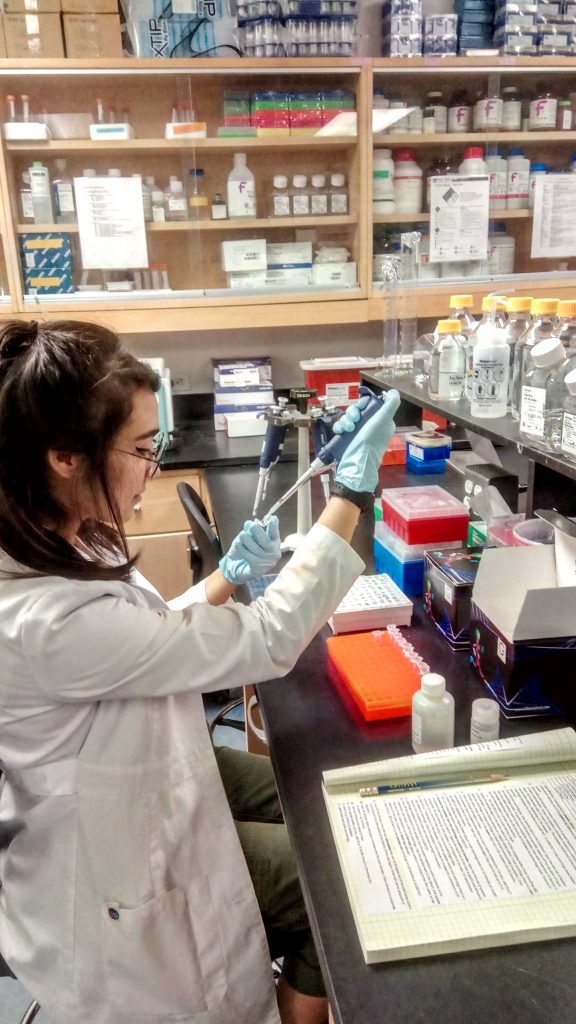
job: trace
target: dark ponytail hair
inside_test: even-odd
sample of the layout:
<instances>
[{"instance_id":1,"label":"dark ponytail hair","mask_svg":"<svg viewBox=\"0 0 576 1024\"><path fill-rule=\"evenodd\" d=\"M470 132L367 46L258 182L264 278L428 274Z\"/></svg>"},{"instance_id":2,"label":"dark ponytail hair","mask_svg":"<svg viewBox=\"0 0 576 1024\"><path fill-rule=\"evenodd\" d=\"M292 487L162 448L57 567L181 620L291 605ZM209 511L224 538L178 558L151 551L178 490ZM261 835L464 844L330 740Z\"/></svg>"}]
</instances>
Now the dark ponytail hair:
<instances>
[{"instance_id":1,"label":"dark ponytail hair","mask_svg":"<svg viewBox=\"0 0 576 1024\"><path fill-rule=\"evenodd\" d=\"M55 575L79 579L127 579L134 562L129 556L125 533L112 499L107 473L108 452L113 439L131 414L133 393L139 389L159 390L158 375L125 350L114 332L96 324L68 320L42 323L15 321L0 323L0 548L22 566L25 575ZM65 512L50 492L47 452L51 450L81 453L85 458L86 479L104 498L112 526L93 520L83 522L79 536L95 560L86 559L50 525L65 522Z\"/></svg>"}]
</instances>

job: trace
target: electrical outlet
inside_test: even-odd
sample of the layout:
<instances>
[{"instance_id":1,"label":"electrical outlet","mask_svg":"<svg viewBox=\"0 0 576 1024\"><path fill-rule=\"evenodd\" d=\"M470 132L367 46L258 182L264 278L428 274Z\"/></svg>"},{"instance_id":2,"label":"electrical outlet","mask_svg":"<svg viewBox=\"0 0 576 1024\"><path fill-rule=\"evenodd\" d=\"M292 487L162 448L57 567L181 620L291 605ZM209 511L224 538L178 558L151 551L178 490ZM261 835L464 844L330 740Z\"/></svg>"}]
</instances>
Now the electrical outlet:
<instances>
[{"instance_id":1,"label":"electrical outlet","mask_svg":"<svg viewBox=\"0 0 576 1024\"><path fill-rule=\"evenodd\" d=\"M174 394L187 393L190 387L189 374L183 371L180 371L172 375L172 391Z\"/></svg>"}]
</instances>

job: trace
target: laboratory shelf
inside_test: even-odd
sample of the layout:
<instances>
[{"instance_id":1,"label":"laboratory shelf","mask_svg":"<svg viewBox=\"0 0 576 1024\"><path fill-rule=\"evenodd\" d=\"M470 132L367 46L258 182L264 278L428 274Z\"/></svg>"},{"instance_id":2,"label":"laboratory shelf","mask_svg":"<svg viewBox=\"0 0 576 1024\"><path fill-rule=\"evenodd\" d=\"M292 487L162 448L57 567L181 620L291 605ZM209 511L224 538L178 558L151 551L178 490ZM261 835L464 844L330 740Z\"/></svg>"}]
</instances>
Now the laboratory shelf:
<instances>
[{"instance_id":1,"label":"laboratory shelf","mask_svg":"<svg viewBox=\"0 0 576 1024\"><path fill-rule=\"evenodd\" d=\"M158 138L139 138L128 140L53 139L46 141L9 142L4 145L8 152L32 152L36 155L90 151L91 155L106 151L125 152L177 152L196 151L207 152L216 151L261 150L266 153L269 149L280 148L287 150L298 150L314 148L340 150L354 147L357 143L357 136L327 136L306 135L302 136L271 136L263 138L246 137L208 138L177 140Z\"/></svg>"},{"instance_id":2,"label":"laboratory shelf","mask_svg":"<svg viewBox=\"0 0 576 1024\"><path fill-rule=\"evenodd\" d=\"M313 216L274 218L233 218L217 220L147 222L145 226L147 232L187 232L203 231L212 232L235 231L258 229L313 227L317 229L324 227L355 225L358 220L352 215L335 215L318 218ZM55 232L78 233L79 229L78 224L35 224L18 224L16 228L18 234L34 232Z\"/></svg>"},{"instance_id":3,"label":"laboratory shelf","mask_svg":"<svg viewBox=\"0 0 576 1024\"><path fill-rule=\"evenodd\" d=\"M562 142L572 145L576 144L576 131L511 131L493 132L441 133L434 134L398 133L379 134L374 136L373 145L378 148L407 147L422 146L449 145L454 148L462 145L519 143L523 144Z\"/></svg>"},{"instance_id":4,"label":"laboratory shelf","mask_svg":"<svg viewBox=\"0 0 576 1024\"><path fill-rule=\"evenodd\" d=\"M410 213L374 214L373 219L373 223L384 224L407 223L422 223L430 221L430 212L418 213L420 214ZM498 220L521 219L526 219L532 217L532 210L528 209L495 209L490 211L490 219Z\"/></svg>"},{"instance_id":5,"label":"laboratory shelf","mask_svg":"<svg viewBox=\"0 0 576 1024\"><path fill-rule=\"evenodd\" d=\"M499 444L514 448L521 455L540 464L557 473L576 481L576 463L571 463L563 456L553 454L526 443L520 438L518 422L510 416L488 419L478 419L471 415L469 402L464 399L452 402L443 402L429 397L427 392L418 386L408 377L362 371L362 380L370 386L376 385L381 390L397 389L403 399L412 404L439 414L453 423L464 427Z\"/></svg>"},{"instance_id":6,"label":"laboratory shelf","mask_svg":"<svg viewBox=\"0 0 576 1024\"><path fill-rule=\"evenodd\" d=\"M506 56L495 53L475 56L431 56L413 57L408 60L404 57L372 58L373 74L379 75L391 72L413 75L415 70L419 73L435 75L442 74L477 73L497 71L504 75L527 74L541 75L547 72L559 73L563 72L574 74L574 57L536 57Z\"/></svg>"}]
</instances>

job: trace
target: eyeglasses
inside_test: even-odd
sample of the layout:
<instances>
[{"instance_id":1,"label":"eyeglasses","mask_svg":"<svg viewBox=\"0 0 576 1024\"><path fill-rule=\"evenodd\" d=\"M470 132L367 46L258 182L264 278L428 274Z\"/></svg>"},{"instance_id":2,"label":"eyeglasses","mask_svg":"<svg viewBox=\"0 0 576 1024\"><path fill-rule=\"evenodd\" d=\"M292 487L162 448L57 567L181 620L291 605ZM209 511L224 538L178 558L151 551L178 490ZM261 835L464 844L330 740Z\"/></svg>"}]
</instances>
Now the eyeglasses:
<instances>
[{"instance_id":1,"label":"eyeglasses","mask_svg":"<svg viewBox=\"0 0 576 1024\"><path fill-rule=\"evenodd\" d=\"M164 456L168 446L168 437L161 431L152 439L152 450L148 453L131 451L119 448L115 448L114 450L142 459L154 465L150 473L150 479L152 479L160 467Z\"/></svg>"}]
</instances>

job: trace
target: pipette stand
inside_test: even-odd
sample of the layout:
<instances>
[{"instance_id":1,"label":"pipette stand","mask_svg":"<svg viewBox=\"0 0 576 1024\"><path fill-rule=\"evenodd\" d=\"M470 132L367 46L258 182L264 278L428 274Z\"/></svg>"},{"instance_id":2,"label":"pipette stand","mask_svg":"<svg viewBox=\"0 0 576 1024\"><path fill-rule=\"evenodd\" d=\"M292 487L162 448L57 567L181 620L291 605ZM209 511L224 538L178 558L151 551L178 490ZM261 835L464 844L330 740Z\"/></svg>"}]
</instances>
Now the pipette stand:
<instances>
[{"instance_id":1,"label":"pipette stand","mask_svg":"<svg viewBox=\"0 0 576 1024\"><path fill-rule=\"evenodd\" d=\"M311 485L309 480L300 487L297 493L297 528L295 533L290 534L281 542L281 551L295 551L312 526L311 502ZM310 422L307 418L295 423L298 433L298 454L297 479L308 470L310 465L310 447L309 430Z\"/></svg>"}]
</instances>

